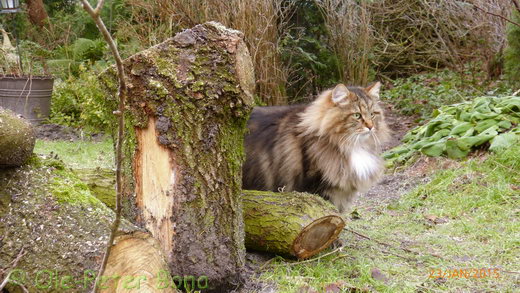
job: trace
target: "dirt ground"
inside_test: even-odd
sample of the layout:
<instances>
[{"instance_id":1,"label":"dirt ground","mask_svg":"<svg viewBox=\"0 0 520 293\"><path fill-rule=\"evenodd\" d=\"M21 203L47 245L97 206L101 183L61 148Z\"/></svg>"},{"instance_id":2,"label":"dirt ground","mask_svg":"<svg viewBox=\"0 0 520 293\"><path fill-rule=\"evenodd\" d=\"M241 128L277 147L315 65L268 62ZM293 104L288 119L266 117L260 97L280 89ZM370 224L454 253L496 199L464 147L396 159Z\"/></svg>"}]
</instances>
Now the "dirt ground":
<instances>
[{"instance_id":1,"label":"dirt ground","mask_svg":"<svg viewBox=\"0 0 520 293\"><path fill-rule=\"evenodd\" d=\"M36 135L38 139L45 140L58 140L71 141L84 140L99 141L104 138L104 134L88 134L82 131L77 129L56 124L40 124L35 127Z\"/></svg>"}]
</instances>

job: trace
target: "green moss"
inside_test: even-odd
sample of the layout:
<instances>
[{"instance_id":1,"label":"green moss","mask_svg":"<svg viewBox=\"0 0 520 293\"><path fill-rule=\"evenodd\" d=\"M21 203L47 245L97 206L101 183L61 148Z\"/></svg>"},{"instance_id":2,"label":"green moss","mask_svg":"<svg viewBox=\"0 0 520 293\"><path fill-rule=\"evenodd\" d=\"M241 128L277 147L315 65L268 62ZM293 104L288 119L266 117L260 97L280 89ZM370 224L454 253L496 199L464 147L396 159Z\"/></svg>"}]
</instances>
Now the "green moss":
<instances>
[{"instance_id":1,"label":"green moss","mask_svg":"<svg viewBox=\"0 0 520 293\"><path fill-rule=\"evenodd\" d=\"M197 92L202 91L204 88L205 82L201 80L196 81L193 85L192 88L192 89Z\"/></svg>"},{"instance_id":2,"label":"green moss","mask_svg":"<svg viewBox=\"0 0 520 293\"><path fill-rule=\"evenodd\" d=\"M93 196L87 184L83 183L79 178L69 171L65 170L57 170L49 183L49 187L52 195L59 203L66 203L74 205L78 205L100 209L106 208L100 200Z\"/></svg>"},{"instance_id":3,"label":"green moss","mask_svg":"<svg viewBox=\"0 0 520 293\"><path fill-rule=\"evenodd\" d=\"M156 100L157 99L158 99L166 97L169 93L168 89L159 81L155 79L150 79L149 82L149 84L152 90L154 90Z\"/></svg>"}]
</instances>

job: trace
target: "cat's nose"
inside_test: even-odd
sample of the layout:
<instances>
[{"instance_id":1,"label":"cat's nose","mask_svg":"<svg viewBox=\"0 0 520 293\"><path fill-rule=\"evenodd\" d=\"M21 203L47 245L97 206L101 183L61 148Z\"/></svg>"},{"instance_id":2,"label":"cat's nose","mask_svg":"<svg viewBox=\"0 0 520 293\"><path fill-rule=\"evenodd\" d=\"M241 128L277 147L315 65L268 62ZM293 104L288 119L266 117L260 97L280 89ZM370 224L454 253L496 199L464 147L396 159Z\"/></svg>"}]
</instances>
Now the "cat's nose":
<instances>
[{"instance_id":1,"label":"cat's nose","mask_svg":"<svg viewBox=\"0 0 520 293\"><path fill-rule=\"evenodd\" d=\"M366 120L365 125L369 130L372 130L373 128L373 122L371 121L367 121Z\"/></svg>"}]
</instances>

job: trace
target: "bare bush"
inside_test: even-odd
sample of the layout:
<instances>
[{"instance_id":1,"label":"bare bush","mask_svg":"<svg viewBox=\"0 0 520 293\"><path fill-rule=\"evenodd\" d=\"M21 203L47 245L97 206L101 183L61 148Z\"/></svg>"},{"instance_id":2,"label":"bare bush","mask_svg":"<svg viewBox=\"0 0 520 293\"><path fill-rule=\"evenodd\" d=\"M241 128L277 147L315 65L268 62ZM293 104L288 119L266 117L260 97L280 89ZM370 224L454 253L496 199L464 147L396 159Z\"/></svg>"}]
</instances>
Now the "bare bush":
<instances>
[{"instance_id":1,"label":"bare bush","mask_svg":"<svg viewBox=\"0 0 520 293\"><path fill-rule=\"evenodd\" d=\"M315 0L316 5L321 9L329 35L328 41L330 46L341 62L340 67L340 78L345 81L356 84L366 84L369 78L370 58L373 48L373 43L375 40L371 26L371 12L367 5L367 1L345 0Z\"/></svg>"},{"instance_id":2,"label":"bare bush","mask_svg":"<svg viewBox=\"0 0 520 293\"><path fill-rule=\"evenodd\" d=\"M511 4L508 0L469 0L465 2L452 0L377 0L373 2L349 0L314 0L322 10L329 33L329 44L342 62L342 79L347 82L363 84L368 80L371 67L384 75L406 75L414 72L445 67L456 67L463 68L462 63L475 59L490 60L503 49L505 38L505 21L476 9L472 4L478 5L487 11L508 16Z\"/></svg>"}]
</instances>

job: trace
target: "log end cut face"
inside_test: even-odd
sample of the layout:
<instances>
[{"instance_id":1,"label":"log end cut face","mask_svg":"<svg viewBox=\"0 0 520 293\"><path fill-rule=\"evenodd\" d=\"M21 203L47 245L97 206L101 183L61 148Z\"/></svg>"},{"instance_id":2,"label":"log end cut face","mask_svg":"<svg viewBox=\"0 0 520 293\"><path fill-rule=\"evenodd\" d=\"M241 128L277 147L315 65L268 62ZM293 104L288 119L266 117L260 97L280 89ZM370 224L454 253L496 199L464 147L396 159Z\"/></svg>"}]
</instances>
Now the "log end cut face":
<instances>
[{"instance_id":1,"label":"log end cut face","mask_svg":"<svg viewBox=\"0 0 520 293\"><path fill-rule=\"evenodd\" d=\"M313 222L303 229L296 239L294 240L292 248L292 254L301 260L312 256L318 253L332 244L332 242L336 240L346 224L341 217L334 215L330 215L318 219Z\"/></svg>"}]
</instances>

